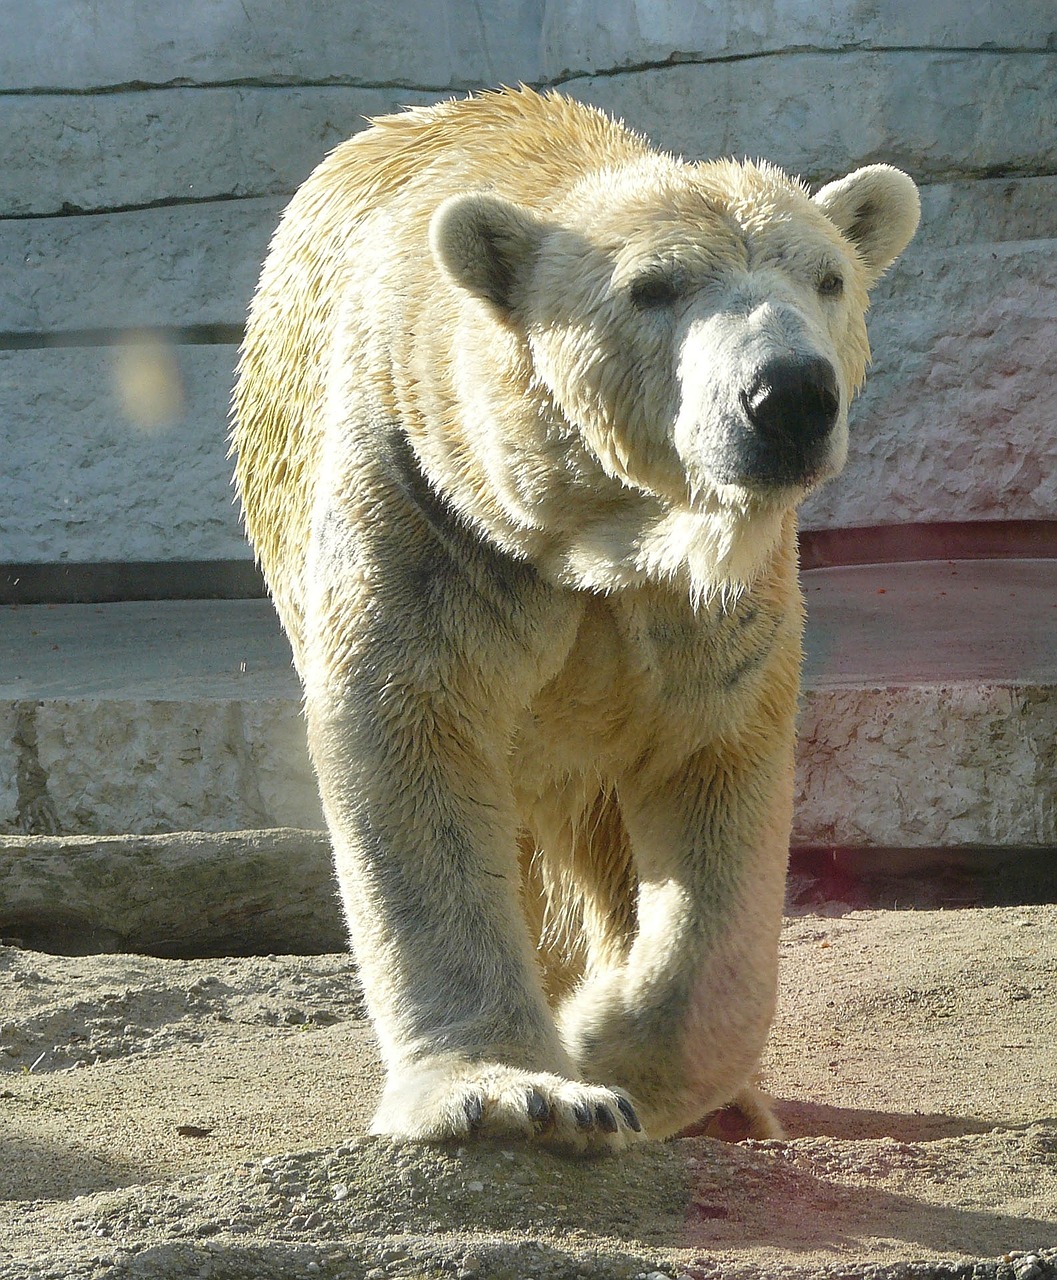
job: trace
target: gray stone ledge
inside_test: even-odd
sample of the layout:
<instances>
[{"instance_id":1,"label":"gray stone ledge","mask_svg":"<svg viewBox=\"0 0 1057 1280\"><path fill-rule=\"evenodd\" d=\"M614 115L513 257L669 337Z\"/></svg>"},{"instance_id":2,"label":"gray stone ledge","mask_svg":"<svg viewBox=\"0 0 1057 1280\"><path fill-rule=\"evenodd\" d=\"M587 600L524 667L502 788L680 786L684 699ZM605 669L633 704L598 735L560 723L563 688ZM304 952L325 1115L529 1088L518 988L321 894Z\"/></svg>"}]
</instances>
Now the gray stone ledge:
<instances>
[{"instance_id":1,"label":"gray stone ledge","mask_svg":"<svg viewBox=\"0 0 1057 1280\"><path fill-rule=\"evenodd\" d=\"M775 0L754 7L751 16L734 0L703 5L694 0L626 0L602 6L591 0L501 0L484 7L467 0L446 0L431 6L407 0L293 9L281 0L259 0L251 9L232 0L191 0L181 7L146 5L131 10L119 0L50 0L36 9L34 22L13 25L0 52L0 81L9 91L102 89L137 84L328 81L432 89L529 82L680 61L743 57L808 49L918 49L1051 50L1057 47L1057 22L1047 0L989 5L979 0L959 6L904 3L870 7L848 0L792 8Z\"/></svg>"},{"instance_id":2,"label":"gray stone ledge","mask_svg":"<svg viewBox=\"0 0 1057 1280\"><path fill-rule=\"evenodd\" d=\"M0 221L0 260L21 264L0 298L0 332L44 334L72 330L132 331L151 326L241 325L284 200L264 199L188 205L101 215Z\"/></svg>"},{"instance_id":3,"label":"gray stone ledge","mask_svg":"<svg viewBox=\"0 0 1057 1280\"><path fill-rule=\"evenodd\" d=\"M291 5L285 0L188 0L178 5L150 3L130 6L123 0L43 0L34 6L33 20L7 23L0 53L0 82L8 91L40 89L98 89L124 85L190 82L358 80L370 84L398 84L442 88L539 79L539 7L533 0L491 0L485 16L474 0L444 0L432 5L416 0L362 0L355 4Z\"/></svg>"},{"instance_id":4,"label":"gray stone ledge","mask_svg":"<svg viewBox=\"0 0 1057 1280\"><path fill-rule=\"evenodd\" d=\"M1008 177L927 184L919 187L922 207L920 225L906 257L911 261L930 249L992 243L1057 239L1057 175L1031 177Z\"/></svg>"},{"instance_id":5,"label":"gray stone ledge","mask_svg":"<svg viewBox=\"0 0 1057 1280\"><path fill-rule=\"evenodd\" d=\"M1057 687L964 684L842 689L807 688L801 718L793 844L852 848L1051 847L1057 844L1057 813L1051 765L1057 751ZM310 766L299 697L223 701L197 698L189 688L182 699L55 698L32 704L0 703L0 831L16 832L29 825L34 833L164 833L192 828L206 832L285 825L322 828L316 783ZM31 710L34 718L34 749L43 779L37 805L28 807L18 789L17 718Z\"/></svg>"},{"instance_id":6,"label":"gray stone ledge","mask_svg":"<svg viewBox=\"0 0 1057 1280\"><path fill-rule=\"evenodd\" d=\"M0 218L145 206L166 201L289 195L331 148L366 125L364 118L391 113L404 106L435 102L438 94L336 87L266 89L248 88L188 88L76 97L49 94L0 98L0 170L6 177L0 196Z\"/></svg>"},{"instance_id":7,"label":"gray stone ledge","mask_svg":"<svg viewBox=\"0 0 1057 1280\"><path fill-rule=\"evenodd\" d=\"M236 356L235 347L146 347L0 352L0 420L4 425L5 451L0 476L0 563L58 561L206 559L242 558L247 551L230 487L231 464L226 457L227 412Z\"/></svg>"},{"instance_id":8,"label":"gray stone ledge","mask_svg":"<svg viewBox=\"0 0 1057 1280\"><path fill-rule=\"evenodd\" d=\"M189 830L210 832L282 826L322 829L323 823L315 778L308 759L300 697L200 699L188 688L180 697L148 698L54 698L35 703L0 703L0 799L8 804L0 820L0 831L40 834L153 834ZM25 779L25 716L33 717L32 749L40 780L35 794L28 796Z\"/></svg>"},{"instance_id":9,"label":"gray stone ledge","mask_svg":"<svg viewBox=\"0 0 1057 1280\"><path fill-rule=\"evenodd\" d=\"M748 8L738 0L613 0L546 0L543 21L544 74L549 78L610 71L639 65L748 56L807 48L837 50L853 48L1018 49L1052 49L1057 47L1057 15L1048 0L990 4L983 0L969 0L962 4L936 3L864 5L857 0L827 0L807 6L768 0Z\"/></svg>"},{"instance_id":10,"label":"gray stone ledge","mask_svg":"<svg viewBox=\"0 0 1057 1280\"><path fill-rule=\"evenodd\" d=\"M1049 639L1056 568L1052 561L815 571L808 589L808 659L800 727L794 844L854 848L1036 848L1057 846L1057 663ZM0 614L0 831L41 834L138 833L290 826L319 830L322 822L290 652L267 600L22 608ZM965 627L965 617L980 619L975 631Z\"/></svg>"},{"instance_id":11,"label":"gray stone ledge","mask_svg":"<svg viewBox=\"0 0 1057 1280\"><path fill-rule=\"evenodd\" d=\"M1057 686L962 685L891 688L815 689L805 698L801 720L793 844L851 847L886 846L908 848L1021 845L1040 848L1057 845L1057 801L1052 764L1057 757Z\"/></svg>"}]
</instances>

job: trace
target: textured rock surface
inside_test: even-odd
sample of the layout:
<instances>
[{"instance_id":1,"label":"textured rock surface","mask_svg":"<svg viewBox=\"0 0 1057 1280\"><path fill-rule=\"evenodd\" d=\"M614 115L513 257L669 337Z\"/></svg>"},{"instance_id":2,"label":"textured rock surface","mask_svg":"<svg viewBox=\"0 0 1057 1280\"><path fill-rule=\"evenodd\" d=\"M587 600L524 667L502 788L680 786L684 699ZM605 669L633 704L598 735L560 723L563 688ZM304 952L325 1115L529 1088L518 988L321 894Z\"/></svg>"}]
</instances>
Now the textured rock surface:
<instances>
[{"instance_id":1,"label":"textured rock surface","mask_svg":"<svg viewBox=\"0 0 1057 1280\"><path fill-rule=\"evenodd\" d=\"M231 465L226 456L226 419L236 348L228 346L144 346L124 348L94 347L0 352L0 416L4 433L4 457L0 475L0 562L211 559L249 556L230 488Z\"/></svg>"},{"instance_id":2,"label":"textured rock surface","mask_svg":"<svg viewBox=\"0 0 1057 1280\"><path fill-rule=\"evenodd\" d=\"M245 200L274 195L283 201L331 147L365 126L363 117L388 113L407 105L433 102L441 95L398 89L368 89L344 86L294 86L281 90L249 86L131 92L87 96L78 101L77 128L71 128L69 99L62 96L17 96L0 100L0 168L8 178L0 192L0 218L111 210L169 201ZM800 114L770 119L761 133L752 134L743 101L726 101L718 84L703 116L700 100L715 69L685 68L683 74L700 74L677 118L693 110L691 121L678 126L694 157L742 151L784 163L809 177L828 178L839 170L839 158L826 150L832 130L844 127L847 113L842 102L834 106L839 118L823 123L824 138L804 137ZM1030 228L1036 216L1054 218L1053 177L1019 177L1011 171L1002 179L975 179L970 186L945 184L931 175L926 154L912 157L911 171L925 186L921 237L936 225L932 210L960 211L961 223L975 227L976 239L1031 238ZM989 124L992 131L1008 128L1007 148L1012 156L1025 146L1024 129L1031 135L1037 120L1030 114L1017 120L1000 116ZM622 109L629 122L646 130L631 101ZM994 199L1005 183L1016 194L1003 203ZM1031 109L1039 116L1049 110L1044 94ZM154 222L161 245L165 243L164 222ZM245 245L237 254L254 259L253 245ZM938 224L955 241L955 224ZM236 216L236 210L220 208L214 215ZM822 104L807 103L803 110L823 111ZM660 120L659 128L671 131L671 122Z\"/></svg>"},{"instance_id":3,"label":"textured rock surface","mask_svg":"<svg viewBox=\"0 0 1057 1280\"><path fill-rule=\"evenodd\" d=\"M147 326L241 324L283 201L266 199L139 210L88 217L63 217L0 221L0 252L6 260L20 262L21 268L0 304L0 332L45 335L83 329L120 333Z\"/></svg>"},{"instance_id":4,"label":"textured rock surface","mask_svg":"<svg viewBox=\"0 0 1057 1280\"><path fill-rule=\"evenodd\" d=\"M268 601L248 600L220 603L144 604L13 609L3 618L4 674L0 700L10 718L11 732L0 745L0 793L15 801L0 820L0 831L146 833L186 830L210 831L272 826L323 827L317 790L307 755L298 684Z\"/></svg>"},{"instance_id":5,"label":"textured rock surface","mask_svg":"<svg viewBox=\"0 0 1057 1280\"><path fill-rule=\"evenodd\" d=\"M962 686L814 691L806 698L802 719L793 843L797 844L926 848L971 845L1057 846L1057 789L1054 785L1053 763L1057 758L1057 687Z\"/></svg>"},{"instance_id":6,"label":"textured rock surface","mask_svg":"<svg viewBox=\"0 0 1057 1280\"><path fill-rule=\"evenodd\" d=\"M309 764L299 698L201 701L192 697L184 701L120 699L49 700L35 709L36 757L47 780L47 795L56 832L160 832L190 830L212 831L271 826L322 827L316 782Z\"/></svg>"},{"instance_id":7,"label":"textured rock surface","mask_svg":"<svg viewBox=\"0 0 1057 1280\"><path fill-rule=\"evenodd\" d=\"M921 53L787 56L746 62L691 65L571 82L564 91L608 107L663 144L695 157L730 154L763 155L809 177L827 177L872 157L903 162L920 181L999 168L1005 173L1052 171L1057 146L1053 86L1055 55L983 56ZM59 95L14 96L0 101L0 164L7 178L0 199L0 217L59 213L65 208L96 210L181 200L289 194L331 147L363 126L364 117L435 99L440 95L406 89L332 85L267 88L251 86L95 94L79 99L74 121L69 98ZM855 84L857 110L847 110L848 84Z\"/></svg>"},{"instance_id":8,"label":"textured rock surface","mask_svg":"<svg viewBox=\"0 0 1057 1280\"><path fill-rule=\"evenodd\" d=\"M396 88L376 89L334 85L277 89L254 86L137 91L85 96L78 101L76 128L71 121L70 98L59 95L14 96L0 101L0 169L7 177L0 195L0 217L46 215L62 212L108 210L171 200L204 200L290 194L334 145L365 126L364 117L389 113L409 104L435 101L438 95Z\"/></svg>"},{"instance_id":9,"label":"textured rock surface","mask_svg":"<svg viewBox=\"0 0 1057 1280\"><path fill-rule=\"evenodd\" d=\"M800 726L793 844L857 847L1057 846L1057 628L1057 565L1051 561L967 561L826 570L803 575L809 622L804 698Z\"/></svg>"}]
</instances>

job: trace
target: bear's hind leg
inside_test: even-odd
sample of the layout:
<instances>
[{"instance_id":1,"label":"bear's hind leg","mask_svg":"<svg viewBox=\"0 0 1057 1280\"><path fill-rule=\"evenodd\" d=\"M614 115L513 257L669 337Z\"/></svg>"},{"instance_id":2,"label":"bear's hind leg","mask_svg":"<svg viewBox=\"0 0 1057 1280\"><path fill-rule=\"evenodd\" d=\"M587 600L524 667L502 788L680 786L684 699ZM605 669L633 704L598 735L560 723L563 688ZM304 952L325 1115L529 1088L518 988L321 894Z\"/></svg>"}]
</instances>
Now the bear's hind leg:
<instances>
[{"instance_id":1,"label":"bear's hind leg","mask_svg":"<svg viewBox=\"0 0 1057 1280\"><path fill-rule=\"evenodd\" d=\"M676 1136L683 1137L695 1137L706 1136L729 1142L736 1142L748 1139L761 1140L781 1139L785 1137L784 1129L774 1114L768 1098L755 1084L749 1084L742 1088L726 1106L687 1126Z\"/></svg>"},{"instance_id":2,"label":"bear's hind leg","mask_svg":"<svg viewBox=\"0 0 1057 1280\"><path fill-rule=\"evenodd\" d=\"M526 911L544 978L544 986L551 1004L559 1004L585 977L624 962L635 932L636 881L630 847L615 795L596 780L571 780L533 807L537 820L537 834L522 839L522 877Z\"/></svg>"}]
</instances>

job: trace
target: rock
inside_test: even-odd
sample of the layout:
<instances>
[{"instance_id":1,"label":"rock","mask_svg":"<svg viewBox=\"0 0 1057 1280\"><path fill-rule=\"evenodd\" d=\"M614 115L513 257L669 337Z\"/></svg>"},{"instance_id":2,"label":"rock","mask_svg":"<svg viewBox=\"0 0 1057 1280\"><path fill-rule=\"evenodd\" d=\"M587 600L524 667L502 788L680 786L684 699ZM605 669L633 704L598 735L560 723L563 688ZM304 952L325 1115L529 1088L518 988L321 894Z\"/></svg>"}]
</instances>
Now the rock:
<instances>
[{"instance_id":1,"label":"rock","mask_svg":"<svg viewBox=\"0 0 1057 1280\"><path fill-rule=\"evenodd\" d=\"M793 834L793 845L899 848L1057 846L1057 781L1051 767L1057 756L1057 686L1025 690L1001 685L935 685L894 689L814 690L805 700L800 726L799 768Z\"/></svg>"},{"instance_id":2,"label":"rock","mask_svg":"<svg viewBox=\"0 0 1057 1280\"><path fill-rule=\"evenodd\" d=\"M0 937L74 956L101 951L128 951L167 956L244 954L268 952L338 951L345 945L345 930L337 906L328 839L322 833L281 829L217 834L190 832L154 836L64 837L0 837Z\"/></svg>"},{"instance_id":3,"label":"rock","mask_svg":"<svg viewBox=\"0 0 1057 1280\"><path fill-rule=\"evenodd\" d=\"M177 94L170 90L123 92L72 98L62 95L17 95L0 99L0 170L6 177L0 196L0 216L23 217L147 205L166 200L204 201L230 197L288 196L332 147L365 126L364 118L393 112L408 104L434 101L438 95L397 88L376 89L329 85L278 90L252 86L204 88Z\"/></svg>"},{"instance_id":4,"label":"rock","mask_svg":"<svg viewBox=\"0 0 1057 1280\"><path fill-rule=\"evenodd\" d=\"M0 195L0 216L21 217L104 211L159 202L276 197L281 204L332 146L364 127L364 118L434 101L445 95L406 89L325 85L267 89L251 86L205 88L181 93L174 111L174 92L163 90L91 95L72 100L59 94L0 97L0 169L6 176ZM1053 178L1010 175L1000 179L979 179L970 190L957 191L951 208L923 155L910 157L916 177L933 182L926 190L922 235L937 226L956 244L957 217L988 221L973 239L1025 238L1037 210L1053 220ZM722 101L715 67L672 69L666 74L697 76L689 91L710 96L709 111L680 125L683 142L694 156L740 149L779 160L787 153L802 160L813 139L793 136L778 120L770 120L758 138L749 136L748 103ZM822 151L803 170L820 178L830 176L837 162ZM156 210L147 221L164 247L166 218L186 215ZM992 220L999 210L989 192L1022 192L1009 200L1003 227ZM612 101L637 126L635 94ZM820 123L827 136L846 127L837 117ZM1027 143L1021 136L1010 141L1010 155L1018 155ZM1029 209L1023 207L1023 193L1040 192ZM930 214L930 198L941 202L938 221ZM992 133L1002 127L1002 115L988 126ZM216 211L234 218L239 210L227 208ZM925 138L923 146L933 149L936 140ZM834 111L844 112L830 94Z\"/></svg>"},{"instance_id":5,"label":"rock","mask_svg":"<svg viewBox=\"0 0 1057 1280\"><path fill-rule=\"evenodd\" d=\"M61 343L64 331L89 332L95 342L148 327L221 326L241 327L268 243L284 201L269 199L149 209L87 217L0 220L0 256L22 265L0 300L0 331L10 335L25 334Z\"/></svg>"},{"instance_id":6,"label":"rock","mask_svg":"<svg viewBox=\"0 0 1057 1280\"><path fill-rule=\"evenodd\" d=\"M142 602L101 606L30 607L6 610L0 652L0 830L99 834L298 826L319 830L323 825L315 779L308 759L298 680L270 601L250 599L235 601Z\"/></svg>"}]
</instances>

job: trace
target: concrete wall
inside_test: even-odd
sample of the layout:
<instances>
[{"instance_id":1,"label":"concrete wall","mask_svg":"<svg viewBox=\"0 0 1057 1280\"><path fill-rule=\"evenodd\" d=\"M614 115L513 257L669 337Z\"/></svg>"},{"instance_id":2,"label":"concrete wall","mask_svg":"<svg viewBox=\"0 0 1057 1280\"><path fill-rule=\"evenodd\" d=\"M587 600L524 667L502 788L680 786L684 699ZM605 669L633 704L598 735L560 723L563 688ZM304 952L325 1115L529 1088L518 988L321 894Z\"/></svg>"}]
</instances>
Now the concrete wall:
<instances>
[{"instance_id":1,"label":"concrete wall","mask_svg":"<svg viewBox=\"0 0 1057 1280\"><path fill-rule=\"evenodd\" d=\"M874 159L900 164L923 185L925 217L918 241L878 291L871 325L877 357L870 388L855 412L849 471L809 505L808 528L932 519L1057 518L1057 9L1051 0L944 3L775 0L492 0L369 0L349 5L303 6L277 0L187 0L179 6L106 0L39 0L0 45L0 563L248 557L228 488L226 412L238 333L271 229L287 196L329 147L362 125L362 117L495 82L550 84L609 109L690 158L729 153L764 155L818 182Z\"/></svg>"}]
</instances>

